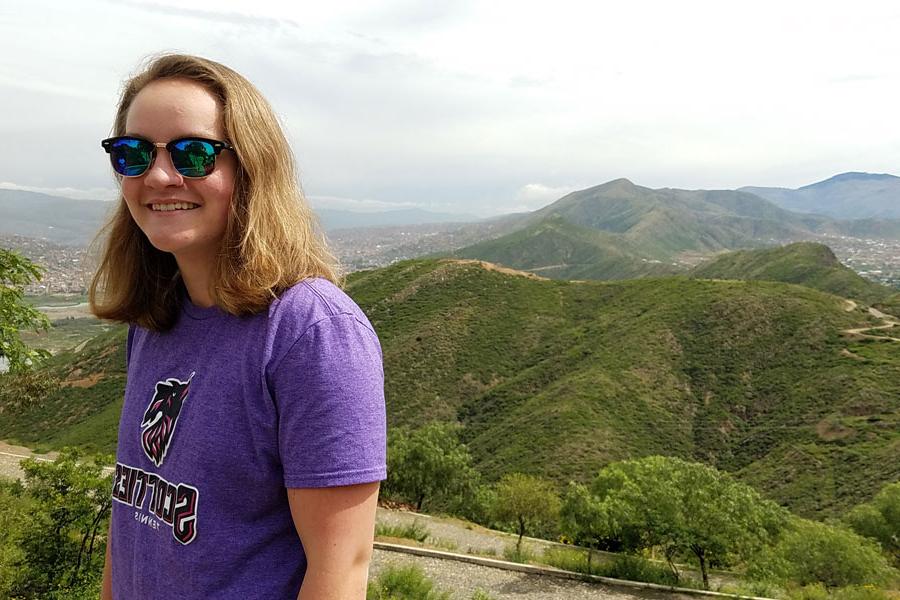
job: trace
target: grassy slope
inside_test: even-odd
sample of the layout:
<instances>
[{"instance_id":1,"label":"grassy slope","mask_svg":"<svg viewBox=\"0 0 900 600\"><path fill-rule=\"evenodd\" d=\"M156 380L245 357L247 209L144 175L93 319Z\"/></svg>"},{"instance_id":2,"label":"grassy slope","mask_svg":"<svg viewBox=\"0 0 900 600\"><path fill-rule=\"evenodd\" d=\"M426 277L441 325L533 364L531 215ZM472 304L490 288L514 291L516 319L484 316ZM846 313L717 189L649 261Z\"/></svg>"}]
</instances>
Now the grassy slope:
<instances>
[{"instance_id":1,"label":"grassy slope","mask_svg":"<svg viewBox=\"0 0 900 600\"><path fill-rule=\"evenodd\" d=\"M574 225L558 217L551 217L525 228L500 238L479 243L455 252L453 256L490 261L517 269L531 271L546 277L557 279L623 279L654 275L664 275L677 272L676 268L656 260L650 261L647 256L631 247L621 236Z\"/></svg>"},{"instance_id":2,"label":"grassy slope","mask_svg":"<svg viewBox=\"0 0 900 600\"><path fill-rule=\"evenodd\" d=\"M0 420L0 438L13 440L32 447L59 448L68 445L79 446L93 452L114 452L125 381L124 355L125 327L118 326L93 338L77 353L71 350L62 352L50 358L44 370L60 381L60 388L38 405L17 408L13 414L4 414L4 419Z\"/></svg>"},{"instance_id":3,"label":"grassy slope","mask_svg":"<svg viewBox=\"0 0 900 600\"><path fill-rule=\"evenodd\" d=\"M819 228L821 218L792 214L752 194L730 191L692 191L668 189L651 190L622 179L570 194L521 220L518 230L498 238L457 250L453 256L485 260L559 279L622 279L673 274L681 270L671 265L671 258L684 251L705 252L761 246L764 240L802 237Z\"/></svg>"},{"instance_id":4,"label":"grassy slope","mask_svg":"<svg viewBox=\"0 0 900 600\"><path fill-rule=\"evenodd\" d=\"M367 313L381 336L385 363L389 424L421 424L433 419L460 420L479 467L490 479L515 470L547 475L562 483L572 478L586 480L608 461L660 452L701 460L731 471L805 516L833 515L869 497L886 482L900 478L900 356L896 344L846 339L839 330L871 322L861 311L845 312L841 298L804 287L774 282L694 280L682 277L614 282L541 281L450 261L408 261L383 269L352 274L347 290ZM84 381L95 369L103 376L93 388L67 388L39 406L0 420L0 436L35 444L87 443L107 451L112 447L124 375L121 332L104 334L80 354L68 358L80 372L67 378ZM58 356L51 367L65 373L65 356Z\"/></svg>"},{"instance_id":5,"label":"grassy slope","mask_svg":"<svg viewBox=\"0 0 900 600\"><path fill-rule=\"evenodd\" d=\"M804 515L832 514L870 496L879 486L900 476L899 359L895 347L877 342L849 342L839 331L869 319L860 312L845 313L840 298L802 287L770 282L694 281L683 278L653 279L617 283L538 281L490 272L473 265L409 262L351 278L350 293L365 307L382 338L386 357L389 415L392 423L420 424L430 419L459 419L481 469L491 478L513 469L541 473L561 481L587 478L605 462L658 452L698 459L738 473ZM807 455L815 455L819 469L808 472Z\"/></svg>"},{"instance_id":6,"label":"grassy slope","mask_svg":"<svg viewBox=\"0 0 900 600\"><path fill-rule=\"evenodd\" d=\"M826 245L810 242L802 242L774 248L730 252L716 257L692 270L691 275L698 278L721 279L744 279L778 281L803 285L845 297L870 302L884 301L894 293L892 289L864 279L851 269L841 264Z\"/></svg>"}]
</instances>

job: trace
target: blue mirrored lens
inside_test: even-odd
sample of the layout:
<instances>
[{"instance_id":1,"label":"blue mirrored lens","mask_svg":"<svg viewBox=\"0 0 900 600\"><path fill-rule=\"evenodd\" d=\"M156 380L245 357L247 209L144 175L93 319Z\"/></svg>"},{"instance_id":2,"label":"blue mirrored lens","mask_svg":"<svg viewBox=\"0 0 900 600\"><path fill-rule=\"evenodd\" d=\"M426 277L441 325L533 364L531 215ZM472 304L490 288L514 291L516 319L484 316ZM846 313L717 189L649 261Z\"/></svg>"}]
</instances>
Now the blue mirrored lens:
<instances>
[{"instance_id":1,"label":"blue mirrored lens","mask_svg":"<svg viewBox=\"0 0 900 600\"><path fill-rule=\"evenodd\" d=\"M216 157L215 147L208 142L195 139L176 140L169 148L173 164L178 171L185 177L203 177L209 175L214 169Z\"/></svg>"},{"instance_id":2,"label":"blue mirrored lens","mask_svg":"<svg viewBox=\"0 0 900 600\"><path fill-rule=\"evenodd\" d=\"M118 140L111 146L110 155L112 165L115 171L126 176L139 176L149 168L153 155L154 146L143 140L132 138Z\"/></svg>"}]
</instances>

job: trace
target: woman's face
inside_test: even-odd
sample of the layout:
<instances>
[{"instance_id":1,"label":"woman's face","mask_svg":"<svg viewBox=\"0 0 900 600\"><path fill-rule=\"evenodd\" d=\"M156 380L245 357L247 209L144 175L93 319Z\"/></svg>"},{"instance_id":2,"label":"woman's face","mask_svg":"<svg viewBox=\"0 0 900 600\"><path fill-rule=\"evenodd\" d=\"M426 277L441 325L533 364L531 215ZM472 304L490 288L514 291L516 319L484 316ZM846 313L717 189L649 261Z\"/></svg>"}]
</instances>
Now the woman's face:
<instances>
[{"instance_id":1,"label":"woman's face","mask_svg":"<svg viewBox=\"0 0 900 600\"><path fill-rule=\"evenodd\" d=\"M225 231L237 170L237 161L232 151L224 150L217 156L214 171L208 176L198 179L184 178L174 167L166 149L158 147L156 157L151 166L142 176L121 179L122 192L132 217L154 247L173 254L183 268L186 260L197 266L211 265ZM136 95L126 115L125 135L133 135L155 142L166 143L174 139L193 136L225 141L221 107L211 93L198 83L183 79L163 79L152 82Z\"/></svg>"}]
</instances>

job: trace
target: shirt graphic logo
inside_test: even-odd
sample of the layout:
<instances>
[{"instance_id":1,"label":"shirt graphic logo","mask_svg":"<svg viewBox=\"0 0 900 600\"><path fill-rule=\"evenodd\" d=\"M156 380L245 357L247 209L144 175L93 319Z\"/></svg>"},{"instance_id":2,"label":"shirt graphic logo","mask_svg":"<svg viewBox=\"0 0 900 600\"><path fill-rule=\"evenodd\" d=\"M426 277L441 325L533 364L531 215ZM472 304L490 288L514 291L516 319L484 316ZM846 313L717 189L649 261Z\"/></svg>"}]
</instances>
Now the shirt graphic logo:
<instances>
[{"instance_id":1,"label":"shirt graphic logo","mask_svg":"<svg viewBox=\"0 0 900 600\"><path fill-rule=\"evenodd\" d=\"M158 467L163 463L173 436L178 417L188 393L190 384L195 373L193 371L187 381L183 382L175 378L170 378L156 383L155 392L143 417L141 424L142 431L141 438L143 450L148 458Z\"/></svg>"}]
</instances>

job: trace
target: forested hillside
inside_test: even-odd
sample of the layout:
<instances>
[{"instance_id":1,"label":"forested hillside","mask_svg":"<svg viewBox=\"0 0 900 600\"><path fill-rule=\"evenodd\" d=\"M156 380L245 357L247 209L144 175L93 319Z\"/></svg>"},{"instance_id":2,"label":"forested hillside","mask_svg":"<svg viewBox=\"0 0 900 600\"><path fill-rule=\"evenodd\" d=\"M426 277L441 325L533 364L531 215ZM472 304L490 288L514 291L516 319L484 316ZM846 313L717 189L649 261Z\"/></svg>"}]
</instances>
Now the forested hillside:
<instances>
[{"instance_id":1,"label":"forested hillside","mask_svg":"<svg viewBox=\"0 0 900 600\"><path fill-rule=\"evenodd\" d=\"M696 280L680 277L613 282L573 282L545 280L499 271L474 261L407 261L388 268L352 274L346 290L366 311L380 336L384 351L389 424L418 426L432 420L459 421L479 469L491 480L513 471L541 474L563 483L571 479L586 481L611 460L664 453L699 460L732 472L802 515L825 517L868 499L885 483L900 478L900 358L889 329L869 332L883 337L864 337L844 330L883 324L859 306L851 310L845 299L815 290L777 282ZM123 381L122 331L103 334L78 352L56 356L47 367L60 386L44 400L4 396L0 437L53 446L76 444L111 452Z\"/></svg>"}]
</instances>

